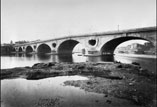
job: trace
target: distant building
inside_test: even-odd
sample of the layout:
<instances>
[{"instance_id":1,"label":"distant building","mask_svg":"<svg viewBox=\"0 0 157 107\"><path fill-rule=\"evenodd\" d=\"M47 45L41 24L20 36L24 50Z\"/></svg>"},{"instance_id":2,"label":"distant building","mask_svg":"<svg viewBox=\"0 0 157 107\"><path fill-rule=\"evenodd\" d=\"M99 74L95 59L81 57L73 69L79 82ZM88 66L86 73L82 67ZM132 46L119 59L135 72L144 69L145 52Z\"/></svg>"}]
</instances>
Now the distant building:
<instances>
[{"instance_id":1,"label":"distant building","mask_svg":"<svg viewBox=\"0 0 157 107\"><path fill-rule=\"evenodd\" d=\"M116 49L116 53L124 53L139 54L156 54L156 50L155 47L153 47L152 43L148 42L147 42L143 44L134 43L125 47L120 47Z\"/></svg>"},{"instance_id":2,"label":"distant building","mask_svg":"<svg viewBox=\"0 0 157 107\"><path fill-rule=\"evenodd\" d=\"M24 41L19 41L15 42L15 44L19 44L28 43L30 42L28 41L22 40Z\"/></svg>"}]
</instances>

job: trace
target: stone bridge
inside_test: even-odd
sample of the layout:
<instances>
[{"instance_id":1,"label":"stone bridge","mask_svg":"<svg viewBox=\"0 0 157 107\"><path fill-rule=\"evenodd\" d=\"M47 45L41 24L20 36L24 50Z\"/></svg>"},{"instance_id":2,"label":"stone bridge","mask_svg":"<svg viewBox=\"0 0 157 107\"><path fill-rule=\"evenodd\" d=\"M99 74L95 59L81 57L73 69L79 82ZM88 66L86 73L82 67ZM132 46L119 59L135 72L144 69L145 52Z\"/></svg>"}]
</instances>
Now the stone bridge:
<instances>
[{"instance_id":1,"label":"stone bridge","mask_svg":"<svg viewBox=\"0 0 157 107\"><path fill-rule=\"evenodd\" d=\"M152 27L149 27L134 29L125 30L108 32L91 34L83 35L77 35L60 38L53 39L40 41L33 42L21 44L17 44L14 46L15 50L14 51L21 53L28 53L47 54L72 54L73 48L79 43L83 45L84 46L83 53L87 55L95 55L112 54L117 46L122 43L129 40L137 40L137 39L141 40L145 40L151 42L156 48L156 30L157 32L156 26Z\"/></svg>"}]
</instances>

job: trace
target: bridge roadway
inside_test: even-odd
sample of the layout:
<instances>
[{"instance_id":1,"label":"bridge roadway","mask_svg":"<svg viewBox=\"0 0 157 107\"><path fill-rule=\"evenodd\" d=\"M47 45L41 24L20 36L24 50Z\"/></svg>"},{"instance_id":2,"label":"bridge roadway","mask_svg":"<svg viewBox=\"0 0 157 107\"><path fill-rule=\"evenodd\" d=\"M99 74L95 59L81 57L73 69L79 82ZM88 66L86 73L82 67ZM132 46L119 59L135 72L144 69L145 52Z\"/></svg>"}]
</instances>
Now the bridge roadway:
<instances>
[{"instance_id":1,"label":"bridge roadway","mask_svg":"<svg viewBox=\"0 0 157 107\"><path fill-rule=\"evenodd\" d=\"M49 53L50 54L72 54L72 51L75 46L79 43L83 45L82 46L85 48L81 51L85 54L88 55L96 55L109 54L113 54L114 51L117 46L122 43L129 40L146 40L150 42L155 48L156 46L156 30L157 32L156 26L152 27L148 27L142 28L132 29L117 31L112 31L100 33L87 34L81 35L76 35L65 37L58 38L40 41L31 42L22 44L17 44L14 46L15 50L14 51L18 53L30 53L45 54Z\"/></svg>"}]
</instances>

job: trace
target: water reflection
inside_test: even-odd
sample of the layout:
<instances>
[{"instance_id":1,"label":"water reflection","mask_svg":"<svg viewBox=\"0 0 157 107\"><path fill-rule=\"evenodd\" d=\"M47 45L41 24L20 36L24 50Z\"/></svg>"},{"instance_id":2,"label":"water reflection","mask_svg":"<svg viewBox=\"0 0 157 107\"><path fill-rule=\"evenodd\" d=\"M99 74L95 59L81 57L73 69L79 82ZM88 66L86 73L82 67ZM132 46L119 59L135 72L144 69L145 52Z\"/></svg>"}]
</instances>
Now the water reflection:
<instances>
[{"instance_id":1,"label":"water reflection","mask_svg":"<svg viewBox=\"0 0 157 107\"><path fill-rule=\"evenodd\" d=\"M25 54L26 57L32 57L34 55L30 54Z\"/></svg>"},{"instance_id":2,"label":"water reflection","mask_svg":"<svg viewBox=\"0 0 157 107\"><path fill-rule=\"evenodd\" d=\"M2 80L1 85L2 86L1 91L1 106L4 107L39 107L39 106L43 107L45 103L46 104L50 103L49 100L53 101L57 101L59 102L55 103L52 104L57 104L59 105L54 105L48 104L51 106L45 106L48 107L83 107L88 107L92 106L99 107L103 107L104 104L102 103L96 103L95 100L103 100L103 95L94 93L86 92L85 91L78 88L73 87L69 86L64 86L63 83L64 81L71 80L84 80L88 79L86 77L76 76L64 76L62 77L49 78L45 79L39 80L32 81L34 80L17 79L9 80Z\"/></svg>"},{"instance_id":3,"label":"water reflection","mask_svg":"<svg viewBox=\"0 0 157 107\"><path fill-rule=\"evenodd\" d=\"M58 62L58 58L57 55L52 55L52 62Z\"/></svg>"},{"instance_id":4,"label":"water reflection","mask_svg":"<svg viewBox=\"0 0 157 107\"><path fill-rule=\"evenodd\" d=\"M73 62L73 58L72 55L58 55L59 62Z\"/></svg>"},{"instance_id":5,"label":"water reflection","mask_svg":"<svg viewBox=\"0 0 157 107\"><path fill-rule=\"evenodd\" d=\"M101 57L101 61L109 62L113 62L114 60L114 56L112 55L105 55Z\"/></svg>"},{"instance_id":6,"label":"water reflection","mask_svg":"<svg viewBox=\"0 0 157 107\"><path fill-rule=\"evenodd\" d=\"M38 59L41 60L48 60L52 57L49 55L41 54L37 54Z\"/></svg>"},{"instance_id":7,"label":"water reflection","mask_svg":"<svg viewBox=\"0 0 157 107\"><path fill-rule=\"evenodd\" d=\"M15 55L18 57L24 57L24 54L20 53Z\"/></svg>"},{"instance_id":8,"label":"water reflection","mask_svg":"<svg viewBox=\"0 0 157 107\"><path fill-rule=\"evenodd\" d=\"M138 107L138 106L130 104L129 101L128 101L124 99L120 99L109 95L108 97L104 97L104 94L100 94L92 92L88 92L83 90L82 89L71 86L64 86L64 81L73 80L87 80L88 78L80 76L64 76L60 77L56 77L43 79L37 80L33 80L19 79L21 78L15 79L5 80L1 80L1 107ZM108 99L112 101L112 104L107 103Z\"/></svg>"},{"instance_id":9,"label":"water reflection","mask_svg":"<svg viewBox=\"0 0 157 107\"><path fill-rule=\"evenodd\" d=\"M81 56L81 55L77 53L70 55L41 55L33 54L35 55L28 54L24 54L20 53L22 54L16 54L9 56L1 56L1 67L2 69L5 68L22 67L27 66L32 66L33 64L43 62L43 63L52 62L109 62L118 61L124 63L130 63L135 62L140 63L141 67L145 68L146 69L151 69L151 71L155 72L156 70L156 59L148 58L142 57L144 58L133 57L129 57L116 55L112 56L114 55L95 56L87 57L89 56Z\"/></svg>"},{"instance_id":10,"label":"water reflection","mask_svg":"<svg viewBox=\"0 0 157 107\"><path fill-rule=\"evenodd\" d=\"M101 61L101 57L97 57L93 56L95 57L90 56L92 57L87 57L87 60L85 61L90 62L97 62Z\"/></svg>"}]
</instances>

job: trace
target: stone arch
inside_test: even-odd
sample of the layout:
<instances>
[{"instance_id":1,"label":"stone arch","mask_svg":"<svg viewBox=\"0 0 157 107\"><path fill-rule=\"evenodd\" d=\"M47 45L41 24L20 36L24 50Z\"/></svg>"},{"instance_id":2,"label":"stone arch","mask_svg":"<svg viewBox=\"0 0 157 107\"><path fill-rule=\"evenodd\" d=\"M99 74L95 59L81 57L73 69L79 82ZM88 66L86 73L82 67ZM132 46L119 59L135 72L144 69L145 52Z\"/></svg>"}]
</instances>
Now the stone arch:
<instances>
[{"instance_id":1,"label":"stone arch","mask_svg":"<svg viewBox=\"0 0 157 107\"><path fill-rule=\"evenodd\" d=\"M40 44L37 48L37 53L40 54L44 54L51 53L51 49L49 45L45 44Z\"/></svg>"},{"instance_id":2,"label":"stone arch","mask_svg":"<svg viewBox=\"0 0 157 107\"><path fill-rule=\"evenodd\" d=\"M121 37L113 39L107 42L102 46L100 51L102 55L104 54L108 54L106 55L111 54L111 56L114 52L114 51L118 45L119 45L124 42L131 40L145 40L150 42L151 44L152 42L146 39L139 37L133 37L127 36L129 37Z\"/></svg>"},{"instance_id":3,"label":"stone arch","mask_svg":"<svg viewBox=\"0 0 157 107\"><path fill-rule=\"evenodd\" d=\"M71 55L73 50L73 49L79 42L75 40L67 40L63 42L59 45L58 50L58 54L66 55L64 54L68 55L66 54Z\"/></svg>"},{"instance_id":4,"label":"stone arch","mask_svg":"<svg viewBox=\"0 0 157 107\"><path fill-rule=\"evenodd\" d=\"M12 52L16 52L16 48L12 48Z\"/></svg>"},{"instance_id":5,"label":"stone arch","mask_svg":"<svg viewBox=\"0 0 157 107\"><path fill-rule=\"evenodd\" d=\"M26 49L26 53L30 53L33 52L33 48L31 46L27 46Z\"/></svg>"},{"instance_id":6,"label":"stone arch","mask_svg":"<svg viewBox=\"0 0 157 107\"><path fill-rule=\"evenodd\" d=\"M23 51L22 47L19 47L18 52L22 52Z\"/></svg>"}]
</instances>

